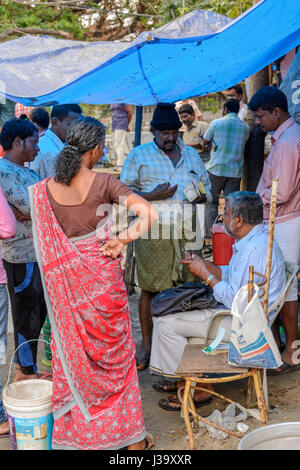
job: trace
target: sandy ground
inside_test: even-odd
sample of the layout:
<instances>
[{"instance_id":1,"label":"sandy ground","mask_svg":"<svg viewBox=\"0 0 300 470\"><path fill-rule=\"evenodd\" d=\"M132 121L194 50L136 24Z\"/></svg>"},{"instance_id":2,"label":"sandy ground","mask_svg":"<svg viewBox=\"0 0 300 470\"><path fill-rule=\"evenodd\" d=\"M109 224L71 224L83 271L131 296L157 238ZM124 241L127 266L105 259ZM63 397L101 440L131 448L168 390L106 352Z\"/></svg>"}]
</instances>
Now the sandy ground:
<instances>
[{"instance_id":1,"label":"sandy ground","mask_svg":"<svg viewBox=\"0 0 300 470\"><path fill-rule=\"evenodd\" d=\"M180 416L180 412L175 411L171 412L161 409L156 402L166 394L154 391L151 384L157 379L146 370L139 372L139 376L145 421L147 429L154 437L156 444L154 450L189 450L189 446L184 421ZM291 421L300 421L300 370L286 375L268 378L269 398L269 424ZM224 440L218 440L210 437L205 429L201 429L195 436L196 450L237 450L239 439L231 436ZM238 402L242 405L246 406L246 392L247 384L244 380L238 382L220 385L216 385L216 391ZM135 293L129 297L134 339L138 348L141 339L138 315L138 304L139 292L137 288ZM202 417L209 416L216 409L224 410L228 404L223 400L215 397L208 406L201 408ZM8 376L9 362L13 354L13 342L11 320L9 324L8 347L8 362L2 369L2 378L4 386L7 381ZM41 360L45 355L42 342L39 346L39 372L49 372L49 369L42 365ZM260 422L250 416L246 421L250 431L260 427ZM10 450L9 438L1 438L0 443L0 450Z\"/></svg>"}]
</instances>

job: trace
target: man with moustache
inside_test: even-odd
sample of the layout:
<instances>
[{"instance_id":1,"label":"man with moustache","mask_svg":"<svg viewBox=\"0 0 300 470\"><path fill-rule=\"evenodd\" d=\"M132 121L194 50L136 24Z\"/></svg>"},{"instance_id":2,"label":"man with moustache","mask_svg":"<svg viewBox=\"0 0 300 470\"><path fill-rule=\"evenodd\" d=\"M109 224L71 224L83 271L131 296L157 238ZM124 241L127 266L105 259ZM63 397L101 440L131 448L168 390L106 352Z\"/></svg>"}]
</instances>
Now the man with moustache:
<instances>
[{"instance_id":1,"label":"man with moustache","mask_svg":"<svg viewBox=\"0 0 300 470\"><path fill-rule=\"evenodd\" d=\"M39 141L38 129L32 122L15 118L5 123L0 134L0 141L6 154L0 161L0 183L5 196L17 219L17 228L15 237L11 239L2 241L2 257L7 276L13 323L14 327L15 349L25 342L38 338L47 313L41 280L33 243L28 187L40 181L39 175L29 168L24 166L25 162L33 162L39 151L38 141ZM37 342L33 341L19 348L16 354L16 372L15 381L37 378L37 368L36 364L37 352Z\"/></svg>"},{"instance_id":2,"label":"man with moustache","mask_svg":"<svg viewBox=\"0 0 300 470\"><path fill-rule=\"evenodd\" d=\"M252 96L248 107L254 112L255 122L264 132L272 133L271 138L272 147L268 157L264 163L262 174L256 190L261 196L264 207L264 222L268 224L273 179L278 178L277 205L274 236L282 251L285 261L296 264L300 264L300 130L300 126L288 112L288 103L287 98L281 90L271 86L265 86ZM297 365L293 364L293 355L297 347L298 331L298 293L297 280L295 279L287 293L286 300L280 315L286 338L286 344L281 346L285 349L282 355L283 365L276 371L272 372L274 374L291 372L297 369ZM274 332L278 343L280 347L279 324Z\"/></svg>"},{"instance_id":3,"label":"man with moustache","mask_svg":"<svg viewBox=\"0 0 300 470\"><path fill-rule=\"evenodd\" d=\"M196 149L199 155L203 162L207 165L208 161L210 157L210 151L203 148L202 144L204 135L209 127L209 124L203 121L199 121L196 117L195 113L192 106L188 104L184 104L178 109L178 113L182 122L185 126L185 129L182 135L182 139L185 145L191 146Z\"/></svg>"},{"instance_id":4,"label":"man with moustache","mask_svg":"<svg viewBox=\"0 0 300 470\"><path fill-rule=\"evenodd\" d=\"M218 309L231 309L233 300L240 287L247 285L249 277L249 267L254 266L255 272L264 274L266 266L268 235L268 231L263 222L263 206L261 198L257 193L244 191L229 194L226 198L225 212L223 218L227 232L236 239L233 249L233 254L228 266L218 266L196 255L182 260L182 262L195 277L204 281L213 291L213 295L219 306L212 308L176 313L154 318L154 323L150 367L150 372L153 374L176 378L175 372L179 364L189 337L206 337L211 320L216 313ZM277 299L285 284L285 266L281 250L274 240L270 281L269 306ZM165 381L152 384L156 390L174 392L180 384L173 381ZM159 405L163 408L170 410L177 410L181 408L181 404L176 398L172 397L160 400ZM210 392L196 392L194 398L195 406L204 406L210 398ZM223 340L229 342L231 329L231 316L226 316L220 323L220 327L224 327L226 331ZM255 274L253 279L256 284L261 282L261 278ZM270 313L270 322L274 317L274 312Z\"/></svg>"},{"instance_id":5,"label":"man with moustache","mask_svg":"<svg viewBox=\"0 0 300 470\"><path fill-rule=\"evenodd\" d=\"M138 285L142 290L139 305L139 311L142 334L142 344L141 349L137 356L137 370L143 370L148 366L150 356L152 328L152 317L150 311L151 301L158 292L193 279L192 275L180 262L183 251L186 247L184 236L176 237L178 233L184 231L183 216L187 208L196 210L196 204L211 200L209 177L203 163L196 150L183 144L179 137L179 130L182 125L173 103L159 103L154 111L153 118L150 124L154 138L152 142L141 145L133 149L127 157L123 167L120 180L145 199L154 203L156 208L160 213L160 223L156 234L149 234L149 239L141 238L135 242L135 253L137 265ZM194 182L202 184L206 192L196 197L191 204L184 191ZM173 220L170 215L175 205L178 211Z\"/></svg>"},{"instance_id":6,"label":"man with moustache","mask_svg":"<svg viewBox=\"0 0 300 470\"><path fill-rule=\"evenodd\" d=\"M231 87L225 91L225 96L226 94L227 99L235 99L239 102L240 106L238 114L238 116L241 120L245 121L247 114L248 108L246 104L242 101L243 95L243 88L238 84Z\"/></svg>"}]
</instances>

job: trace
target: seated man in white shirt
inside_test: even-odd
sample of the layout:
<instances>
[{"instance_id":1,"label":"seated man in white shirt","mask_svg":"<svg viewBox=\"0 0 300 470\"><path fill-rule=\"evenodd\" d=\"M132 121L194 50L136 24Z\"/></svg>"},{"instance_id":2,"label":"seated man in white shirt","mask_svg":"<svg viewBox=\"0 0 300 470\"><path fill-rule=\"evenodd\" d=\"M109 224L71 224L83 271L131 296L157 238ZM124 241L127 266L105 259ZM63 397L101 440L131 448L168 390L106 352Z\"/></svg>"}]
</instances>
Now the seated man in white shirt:
<instances>
[{"instance_id":1,"label":"seated man in white shirt","mask_svg":"<svg viewBox=\"0 0 300 470\"><path fill-rule=\"evenodd\" d=\"M34 161L30 164L30 168L37 172L41 177L43 179L55 176L55 167L56 157L65 146L66 134L68 127L73 120L78 119L81 115L81 109L79 105L75 104L62 104L60 105L53 106L51 113L51 126L39 140L39 145L40 151Z\"/></svg>"},{"instance_id":2,"label":"seated man in white shirt","mask_svg":"<svg viewBox=\"0 0 300 470\"><path fill-rule=\"evenodd\" d=\"M182 260L192 274L205 281L212 288L214 298L219 304L218 309L223 308L231 309L233 300L240 287L247 285L249 274L249 266L253 265L256 272L264 275L266 264L268 236L268 230L263 224L263 206L261 198L257 193L245 191L232 193L226 197L224 221L227 232L236 239L233 249L233 254L228 266L219 267L194 254L191 259ZM216 308L187 311L153 318L153 332L150 365L150 373L176 378L175 372L180 361L189 337L206 337L211 319L216 312ZM284 260L280 248L274 240L271 271L269 297L269 306L273 303L283 290L286 281ZM159 401L159 405L166 409L173 410L180 409L181 405L176 397L170 397ZM196 391L194 396L195 406L201 406L206 405L211 398L209 392ZM175 391L180 383L168 382L154 382L153 387L160 391ZM220 324L226 331L223 341L230 341L231 315L222 319ZM254 282L258 284L263 280L255 274ZM271 321L275 312L270 313ZM212 390L211 385L208 389Z\"/></svg>"}]
</instances>

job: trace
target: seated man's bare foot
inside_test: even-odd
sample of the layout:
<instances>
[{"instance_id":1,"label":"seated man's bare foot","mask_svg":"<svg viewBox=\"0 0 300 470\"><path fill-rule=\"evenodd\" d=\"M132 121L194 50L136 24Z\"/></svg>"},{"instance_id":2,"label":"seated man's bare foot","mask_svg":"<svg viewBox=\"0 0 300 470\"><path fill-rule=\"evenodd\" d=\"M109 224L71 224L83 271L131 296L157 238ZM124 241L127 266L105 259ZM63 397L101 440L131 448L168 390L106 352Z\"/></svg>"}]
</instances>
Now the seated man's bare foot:
<instances>
[{"instance_id":1,"label":"seated man's bare foot","mask_svg":"<svg viewBox=\"0 0 300 470\"><path fill-rule=\"evenodd\" d=\"M164 381L158 381L152 384L152 387L157 391L161 392L165 392L169 393L171 392L175 392L179 389L178 388L184 387L185 382L177 380L176 382L172 381L162 380Z\"/></svg>"},{"instance_id":2,"label":"seated man's bare foot","mask_svg":"<svg viewBox=\"0 0 300 470\"><path fill-rule=\"evenodd\" d=\"M206 391L199 390L195 390L193 398L195 401L199 401L207 399L212 397L212 395L213 394L209 393L209 390L214 391L214 389L212 385L210 384L197 384L200 386L206 389L207 389L207 393Z\"/></svg>"},{"instance_id":3,"label":"seated man's bare foot","mask_svg":"<svg viewBox=\"0 0 300 470\"><path fill-rule=\"evenodd\" d=\"M208 390L204 391L195 390L193 398L193 401L196 408L209 404L212 398L212 396L209 390L214 391L212 384L199 384L199 386L202 386ZM168 396L167 398L159 400L159 406L164 409L171 411L181 410L182 404L182 399L183 401L182 395L184 388L183 386L179 392L180 396L180 400L176 395L172 396Z\"/></svg>"}]
</instances>

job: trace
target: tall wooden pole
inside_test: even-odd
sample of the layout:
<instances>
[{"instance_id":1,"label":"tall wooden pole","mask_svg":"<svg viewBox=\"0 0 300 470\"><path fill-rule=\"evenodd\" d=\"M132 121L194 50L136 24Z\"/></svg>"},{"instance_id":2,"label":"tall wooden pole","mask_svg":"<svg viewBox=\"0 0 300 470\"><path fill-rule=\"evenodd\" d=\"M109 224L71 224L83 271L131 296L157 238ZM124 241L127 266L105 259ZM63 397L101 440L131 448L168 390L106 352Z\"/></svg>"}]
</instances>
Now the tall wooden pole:
<instances>
[{"instance_id":1,"label":"tall wooden pole","mask_svg":"<svg viewBox=\"0 0 300 470\"><path fill-rule=\"evenodd\" d=\"M274 237L275 220L276 212L277 195L278 181L278 177L272 181L272 188L270 209L269 222L268 247L267 245L267 256L265 276L266 281L265 288L265 292L263 302L263 309L265 313L268 321L269 320L268 309L269 291L272 260L273 245Z\"/></svg>"},{"instance_id":2,"label":"tall wooden pole","mask_svg":"<svg viewBox=\"0 0 300 470\"><path fill-rule=\"evenodd\" d=\"M134 280L135 276L135 266L134 247L134 243L130 242L127 246L126 252L126 256L124 274L124 280L126 287L128 296L134 293L134 288L135 284ZM141 145L142 117L143 119L143 106L136 106L135 134L134 147ZM128 217L128 224L130 224L135 217Z\"/></svg>"}]
</instances>

